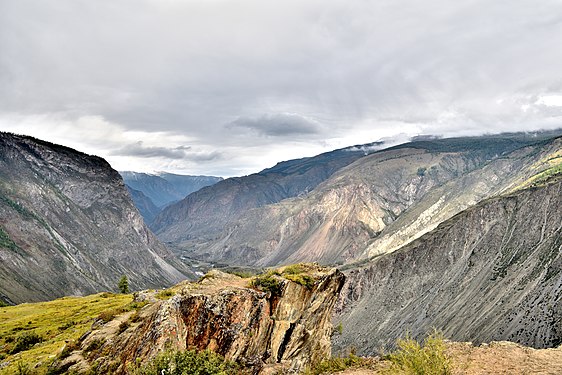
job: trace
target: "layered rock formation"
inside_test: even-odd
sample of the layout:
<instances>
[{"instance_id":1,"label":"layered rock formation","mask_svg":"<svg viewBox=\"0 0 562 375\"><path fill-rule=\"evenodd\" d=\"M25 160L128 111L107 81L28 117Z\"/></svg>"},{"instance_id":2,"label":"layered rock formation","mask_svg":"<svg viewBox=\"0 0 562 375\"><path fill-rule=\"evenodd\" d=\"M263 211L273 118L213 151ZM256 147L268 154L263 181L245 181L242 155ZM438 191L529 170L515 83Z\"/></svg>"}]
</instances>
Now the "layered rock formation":
<instances>
[{"instance_id":1,"label":"layered rock formation","mask_svg":"<svg viewBox=\"0 0 562 375\"><path fill-rule=\"evenodd\" d=\"M115 290L117 282L123 273L128 276L133 289L168 286L186 278L190 273L150 232L132 203L121 177L105 160L64 147L22 136L0 133L0 284L0 299L14 303L45 300L68 295L80 295L105 290Z\"/></svg>"},{"instance_id":2,"label":"layered rock formation","mask_svg":"<svg viewBox=\"0 0 562 375\"><path fill-rule=\"evenodd\" d=\"M484 199L512 189L547 167L549 160L556 157L561 149L562 139L550 138L543 139L525 135L500 136L418 141L371 154L338 171L308 194L250 210L240 214L238 219L227 222L224 229L216 228L212 236L204 236L186 229L186 239L174 241L174 246L184 250L183 254L189 257L228 264L266 266L311 261L318 261L325 264L342 263L364 259L395 250L435 228L441 222ZM198 220L199 212L193 211L194 218L188 220Z\"/></svg>"},{"instance_id":3,"label":"layered rock formation","mask_svg":"<svg viewBox=\"0 0 562 375\"><path fill-rule=\"evenodd\" d=\"M188 283L175 287L176 293L168 300L155 300L143 293L137 296L138 300L152 300L151 304L140 310L137 316L122 333L117 327L128 318L127 314L91 332L82 341L79 349L54 366L60 369L86 369L95 362L101 371L110 368L117 373L124 373L139 360L145 362L165 349L182 350L190 348L213 350L231 360L257 370L280 366L294 370L302 369L307 365L321 360L330 355L331 312L344 281L344 274L334 269L324 269L310 264L306 269L306 274L312 282L304 285L280 276L284 271L269 276L276 284L275 290L265 291L249 287L252 281L218 271L211 271L200 283ZM94 342L103 343L97 346L94 354L87 352Z\"/></svg>"},{"instance_id":4,"label":"layered rock formation","mask_svg":"<svg viewBox=\"0 0 562 375\"><path fill-rule=\"evenodd\" d=\"M242 177L230 178L191 194L181 201L168 207L159 215L155 219L151 227L163 241L169 242L175 245L187 240L207 241L216 238L217 233L223 230L226 224L238 218L245 212L251 209L280 201L287 198L306 194L341 168L366 155L368 148L353 148L337 150L312 157L282 162L273 167L254 174ZM368 147L377 147L373 144Z\"/></svg>"},{"instance_id":5,"label":"layered rock formation","mask_svg":"<svg viewBox=\"0 0 562 375\"><path fill-rule=\"evenodd\" d=\"M490 199L466 210L441 224L434 230L396 252L378 257L366 265L347 271L347 280L338 304L336 322L342 324L343 332L333 340L337 352L351 346L358 348L361 353L374 353L408 332L415 338L420 338L434 327L443 331L446 337L456 341L488 342L494 340L506 340L537 348L556 347L562 343L562 212L562 176L555 166L534 180L533 187Z\"/></svg>"}]
</instances>

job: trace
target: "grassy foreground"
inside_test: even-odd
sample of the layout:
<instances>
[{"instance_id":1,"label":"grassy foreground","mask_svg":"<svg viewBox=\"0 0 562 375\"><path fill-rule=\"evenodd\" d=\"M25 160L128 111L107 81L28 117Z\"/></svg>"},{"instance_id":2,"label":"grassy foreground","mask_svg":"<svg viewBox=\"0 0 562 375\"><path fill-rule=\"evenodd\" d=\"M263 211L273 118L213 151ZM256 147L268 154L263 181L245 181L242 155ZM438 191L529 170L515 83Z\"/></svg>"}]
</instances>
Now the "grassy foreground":
<instances>
[{"instance_id":1,"label":"grassy foreground","mask_svg":"<svg viewBox=\"0 0 562 375\"><path fill-rule=\"evenodd\" d=\"M0 307L0 374L46 374L48 367L54 358L62 349L67 341L78 339L91 328L92 323L100 316L108 315L115 311L126 310L133 300L132 295L105 293L100 293L84 297L66 297L48 302L20 304L16 306Z\"/></svg>"}]
</instances>

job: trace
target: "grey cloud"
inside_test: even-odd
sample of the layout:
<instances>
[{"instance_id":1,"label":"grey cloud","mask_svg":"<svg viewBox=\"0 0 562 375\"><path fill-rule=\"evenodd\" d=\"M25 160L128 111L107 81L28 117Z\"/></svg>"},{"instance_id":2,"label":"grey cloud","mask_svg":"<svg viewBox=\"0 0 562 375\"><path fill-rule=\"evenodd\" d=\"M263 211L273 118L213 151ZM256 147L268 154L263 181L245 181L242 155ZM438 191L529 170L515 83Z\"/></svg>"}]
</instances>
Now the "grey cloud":
<instances>
[{"instance_id":1,"label":"grey cloud","mask_svg":"<svg viewBox=\"0 0 562 375\"><path fill-rule=\"evenodd\" d=\"M295 114L267 114L256 118L242 117L226 125L227 128L234 129L248 129L255 132L260 135L273 137L298 136L317 134L321 133L321 128L318 123Z\"/></svg>"},{"instance_id":2,"label":"grey cloud","mask_svg":"<svg viewBox=\"0 0 562 375\"><path fill-rule=\"evenodd\" d=\"M110 152L110 155L119 156L127 156L145 158L164 158L176 160L183 160L205 162L216 160L222 158L222 153L217 151L207 152L194 152L190 146L181 146L172 148L148 146L144 146L142 141L138 141L138 142L127 145L117 150Z\"/></svg>"},{"instance_id":3,"label":"grey cloud","mask_svg":"<svg viewBox=\"0 0 562 375\"><path fill-rule=\"evenodd\" d=\"M138 141L138 142L124 146L123 148L113 151L109 154L117 156L130 156L146 158L162 157L172 159L184 159L187 155L187 151L191 149L189 146L183 146L172 148L158 147L148 146L144 146L142 141Z\"/></svg>"}]
</instances>

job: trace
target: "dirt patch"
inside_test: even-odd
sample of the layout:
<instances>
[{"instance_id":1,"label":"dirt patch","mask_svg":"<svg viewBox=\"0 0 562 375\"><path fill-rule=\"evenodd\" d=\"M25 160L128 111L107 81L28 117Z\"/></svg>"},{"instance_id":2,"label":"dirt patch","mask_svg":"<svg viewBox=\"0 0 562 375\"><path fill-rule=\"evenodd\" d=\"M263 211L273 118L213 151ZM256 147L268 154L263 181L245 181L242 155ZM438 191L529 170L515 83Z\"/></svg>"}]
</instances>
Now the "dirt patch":
<instances>
[{"instance_id":1,"label":"dirt patch","mask_svg":"<svg viewBox=\"0 0 562 375\"><path fill-rule=\"evenodd\" d=\"M470 343L464 343L448 342L448 350L455 364L453 375L487 375L491 374L498 375L562 375L562 346L550 349L535 349L508 342L494 342L475 347ZM336 374L341 375L372 375L381 374L383 371L372 369L350 369ZM381 362L381 367L385 365Z\"/></svg>"},{"instance_id":2,"label":"dirt patch","mask_svg":"<svg viewBox=\"0 0 562 375\"><path fill-rule=\"evenodd\" d=\"M468 343L452 343L450 349L458 368L458 374L474 375L487 374L525 374L558 375L562 374L562 346L554 349L535 349L508 342L494 342L475 347Z\"/></svg>"}]
</instances>

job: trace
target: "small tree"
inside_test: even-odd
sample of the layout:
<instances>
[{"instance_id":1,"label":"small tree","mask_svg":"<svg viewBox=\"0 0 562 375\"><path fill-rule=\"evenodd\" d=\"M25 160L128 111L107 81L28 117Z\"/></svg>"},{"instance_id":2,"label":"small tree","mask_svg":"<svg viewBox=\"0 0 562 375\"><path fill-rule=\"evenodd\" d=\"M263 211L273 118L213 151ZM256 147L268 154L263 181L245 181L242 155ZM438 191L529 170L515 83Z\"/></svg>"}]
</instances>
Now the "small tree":
<instances>
[{"instance_id":1,"label":"small tree","mask_svg":"<svg viewBox=\"0 0 562 375\"><path fill-rule=\"evenodd\" d=\"M128 279L126 275L123 275L120 279L118 283L118 288L120 292L121 293L125 294L129 293L129 286Z\"/></svg>"}]
</instances>

